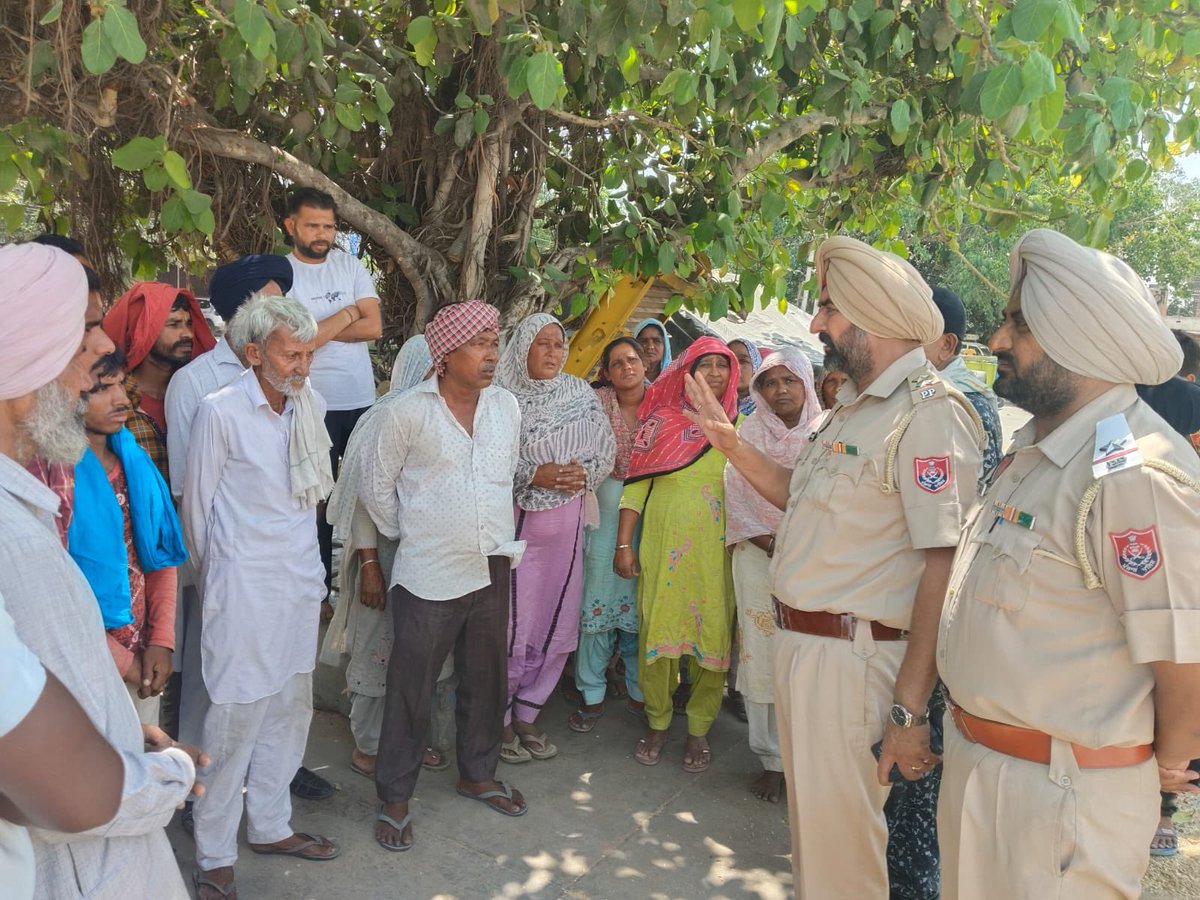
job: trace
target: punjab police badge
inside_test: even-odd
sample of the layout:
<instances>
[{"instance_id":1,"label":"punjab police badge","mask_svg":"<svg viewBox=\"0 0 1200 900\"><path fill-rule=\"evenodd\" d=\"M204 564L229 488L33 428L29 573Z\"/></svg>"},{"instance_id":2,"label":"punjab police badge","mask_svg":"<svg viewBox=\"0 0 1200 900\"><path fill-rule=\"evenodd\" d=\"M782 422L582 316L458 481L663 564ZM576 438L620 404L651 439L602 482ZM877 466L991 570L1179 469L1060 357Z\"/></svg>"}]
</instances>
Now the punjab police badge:
<instances>
[{"instance_id":1,"label":"punjab police badge","mask_svg":"<svg viewBox=\"0 0 1200 900\"><path fill-rule=\"evenodd\" d=\"M1162 566L1162 554L1160 550L1156 526L1141 530L1132 529L1123 533L1110 533L1109 537L1113 543L1119 568L1127 575L1142 580L1148 578Z\"/></svg>"},{"instance_id":2,"label":"punjab police badge","mask_svg":"<svg viewBox=\"0 0 1200 900\"><path fill-rule=\"evenodd\" d=\"M914 460L914 475L917 486L930 493L938 493L944 489L951 483L952 477L951 465L949 456L923 458L918 456Z\"/></svg>"}]
</instances>

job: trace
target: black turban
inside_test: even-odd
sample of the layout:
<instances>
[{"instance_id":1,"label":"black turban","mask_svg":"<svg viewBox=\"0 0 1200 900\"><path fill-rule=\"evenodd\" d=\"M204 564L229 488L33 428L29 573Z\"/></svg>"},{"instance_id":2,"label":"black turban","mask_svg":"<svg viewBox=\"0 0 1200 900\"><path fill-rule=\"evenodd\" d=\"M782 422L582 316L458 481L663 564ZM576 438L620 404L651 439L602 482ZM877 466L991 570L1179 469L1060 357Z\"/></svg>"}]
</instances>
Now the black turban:
<instances>
[{"instance_id":1,"label":"black turban","mask_svg":"<svg viewBox=\"0 0 1200 900\"><path fill-rule=\"evenodd\" d=\"M282 293L287 294L291 287L293 278L292 266L286 257L274 254L257 254L243 257L218 268L211 279L209 287L209 301L227 324L242 303L253 293L262 289L268 281L276 281Z\"/></svg>"}]
</instances>

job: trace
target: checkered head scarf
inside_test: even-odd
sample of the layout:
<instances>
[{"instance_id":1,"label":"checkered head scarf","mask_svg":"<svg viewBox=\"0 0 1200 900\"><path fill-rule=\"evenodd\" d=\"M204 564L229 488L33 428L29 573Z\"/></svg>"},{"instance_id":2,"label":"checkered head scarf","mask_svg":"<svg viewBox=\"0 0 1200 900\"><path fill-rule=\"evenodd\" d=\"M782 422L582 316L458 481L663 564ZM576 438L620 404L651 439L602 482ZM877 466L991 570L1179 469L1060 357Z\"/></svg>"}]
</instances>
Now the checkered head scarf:
<instances>
[{"instance_id":1,"label":"checkered head scarf","mask_svg":"<svg viewBox=\"0 0 1200 900\"><path fill-rule=\"evenodd\" d=\"M440 376L444 376L446 371L446 357L453 351L466 343L483 331L499 331L499 309L482 301L473 300L447 306L438 311L426 327L424 332L436 372Z\"/></svg>"}]
</instances>

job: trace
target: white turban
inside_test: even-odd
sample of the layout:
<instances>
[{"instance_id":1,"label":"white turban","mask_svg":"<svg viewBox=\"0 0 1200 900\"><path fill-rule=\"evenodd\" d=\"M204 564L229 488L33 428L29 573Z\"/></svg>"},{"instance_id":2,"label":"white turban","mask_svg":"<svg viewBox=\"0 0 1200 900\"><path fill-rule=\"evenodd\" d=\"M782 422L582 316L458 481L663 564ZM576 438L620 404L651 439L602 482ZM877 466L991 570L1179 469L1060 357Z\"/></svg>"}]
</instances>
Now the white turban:
<instances>
[{"instance_id":1,"label":"white turban","mask_svg":"<svg viewBox=\"0 0 1200 900\"><path fill-rule=\"evenodd\" d=\"M878 250L853 238L838 236L827 239L816 251L815 263L819 284L827 290L834 305L853 324L876 337L914 340L928 345L943 335L944 319L932 299L932 290L912 265L895 254Z\"/></svg>"},{"instance_id":2,"label":"white turban","mask_svg":"<svg viewBox=\"0 0 1200 900\"><path fill-rule=\"evenodd\" d=\"M54 380L62 373L79 350L84 328L88 293L86 274L81 264L66 252L54 247L30 243L0 246L0 400L16 398L33 392Z\"/></svg>"},{"instance_id":3,"label":"white turban","mask_svg":"<svg viewBox=\"0 0 1200 900\"><path fill-rule=\"evenodd\" d=\"M1144 282L1127 264L1112 255L1082 245L1050 229L1034 229L1025 234L1010 251L1010 273L1014 290L1019 282L1021 311L1035 339L1050 358L1068 370L1086 377L1113 383L1158 384L1177 374L1182 364L1182 350L1163 319Z\"/></svg>"}]
</instances>

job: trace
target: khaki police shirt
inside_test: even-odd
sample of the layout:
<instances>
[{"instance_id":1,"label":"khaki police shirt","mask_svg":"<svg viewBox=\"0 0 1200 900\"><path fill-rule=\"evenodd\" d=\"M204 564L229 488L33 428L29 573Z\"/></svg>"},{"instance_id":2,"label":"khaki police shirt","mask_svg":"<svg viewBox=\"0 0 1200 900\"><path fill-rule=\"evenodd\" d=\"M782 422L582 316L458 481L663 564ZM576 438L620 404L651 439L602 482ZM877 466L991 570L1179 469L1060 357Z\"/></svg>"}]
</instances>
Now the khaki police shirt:
<instances>
[{"instance_id":1,"label":"khaki police shirt","mask_svg":"<svg viewBox=\"0 0 1200 900\"><path fill-rule=\"evenodd\" d=\"M1153 741L1154 722L1152 661L1200 662L1200 494L1164 473L1142 466L1106 474L1086 525L1085 544L1089 562L1104 586L1088 590L1077 560L1074 536L1080 499L1092 483L1096 425L1101 420L1123 411L1142 456L1172 463L1194 480L1200 476L1200 462L1188 444L1126 386L1117 386L1091 402L1038 443L1033 443L1033 422L1019 432L962 543L954 565L940 627L937 657L940 673L956 703L977 716L1034 729L1089 747L1133 746ZM1035 517L1031 529L995 515L996 501Z\"/></svg>"},{"instance_id":2,"label":"khaki police shirt","mask_svg":"<svg viewBox=\"0 0 1200 900\"><path fill-rule=\"evenodd\" d=\"M823 423L798 460L790 484L790 492L771 567L772 592L784 604L800 610L846 613L907 630L917 589L924 567L924 549L956 546L965 518L974 503L982 459L982 440L970 413L950 397L919 348L896 360L860 395L847 385L839 395L842 402ZM886 444L906 414L915 407L915 415L900 443L894 469L898 491L884 493Z\"/></svg>"}]
</instances>

